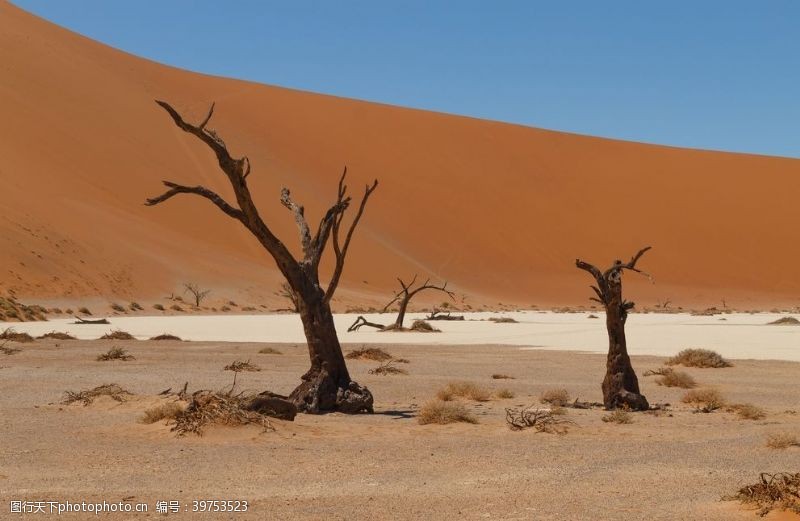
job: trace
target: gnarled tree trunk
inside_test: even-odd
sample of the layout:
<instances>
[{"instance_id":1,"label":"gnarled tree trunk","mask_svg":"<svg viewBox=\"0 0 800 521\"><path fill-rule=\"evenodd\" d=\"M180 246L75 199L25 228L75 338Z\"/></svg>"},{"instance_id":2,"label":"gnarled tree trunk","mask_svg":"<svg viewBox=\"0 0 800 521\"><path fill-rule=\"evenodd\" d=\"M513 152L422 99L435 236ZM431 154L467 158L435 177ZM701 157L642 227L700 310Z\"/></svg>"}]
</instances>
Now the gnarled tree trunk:
<instances>
[{"instance_id":1,"label":"gnarled tree trunk","mask_svg":"<svg viewBox=\"0 0 800 521\"><path fill-rule=\"evenodd\" d=\"M594 266L576 259L576 266L590 273L597 282L597 286L591 286L599 298L591 298L604 305L606 312L606 323L609 340L606 374L602 384L604 405L607 409L626 408L633 410L649 410L649 402L640 392L637 377L633 369L627 350L625 327L628 311L635 306L633 302L625 301L622 296L622 274L625 269L640 272L635 266L638 260L650 247L641 250L627 263L617 260L611 268L603 272Z\"/></svg>"},{"instance_id":2,"label":"gnarled tree trunk","mask_svg":"<svg viewBox=\"0 0 800 521\"><path fill-rule=\"evenodd\" d=\"M436 290L446 293L452 299L454 299L454 293L446 289L447 281L441 286L431 285L428 280L417 288L413 288L418 275L414 275L412 280L408 285L400 278L397 279L401 285L401 289L394 297L384 308L384 313L394 303L399 301L399 308L397 317L393 328L399 329L403 328L404 321L408 306L411 300L415 295L424 290Z\"/></svg>"},{"instance_id":3,"label":"gnarled tree trunk","mask_svg":"<svg viewBox=\"0 0 800 521\"><path fill-rule=\"evenodd\" d=\"M188 193L206 198L227 215L239 221L248 229L275 261L277 266L287 281L289 294L301 318L308 344L311 367L302 378L303 382L288 397L300 412L315 413L338 411L348 413L373 412L373 397L369 390L350 379L336 331L330 306L330 301L339 283L352 235L364 211L368 198L377 186L377 181L367 187L357 211L342 240L340 230L345 213L351 202L345 183L346 168L340 179L335 203L326 212L313 236L304 214L304 207L293 202L289 189L283 188L279 202L292 212L299 229L303 255L298 261L261 218L252 198L246 181L251 171L250 161L246 156L239 159L231 157L223 140L213 130L205 129L213 114L214 104L201 124L195 125L188 123L167 102L157 101L169 114L177 126L204 142L216 155L220 168L229 180L236 198L236 205L230 204L216 193L202 186L187 186L168 181L163 182L170 189L160 196L146 200L146 204L152 206L163 202L178 194ZM335 258L335 265L327 290L320 287L318 270L321 257L328 242L332 242Z\"/></svg>"}]
</instances>

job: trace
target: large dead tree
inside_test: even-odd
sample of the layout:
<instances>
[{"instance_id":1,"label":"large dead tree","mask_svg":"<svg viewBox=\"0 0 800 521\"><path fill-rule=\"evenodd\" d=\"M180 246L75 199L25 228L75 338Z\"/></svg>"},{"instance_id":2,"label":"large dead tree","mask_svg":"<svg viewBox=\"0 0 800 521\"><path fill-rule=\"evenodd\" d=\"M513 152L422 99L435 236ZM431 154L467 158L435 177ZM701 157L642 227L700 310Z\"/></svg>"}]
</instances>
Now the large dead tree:
<instances>
[{"instance_id":1,"label":"large dead tree","mask_svg":"<svg viewBox=\"0 0 800 521\"><path fill-rule=\"evenodd\" d=\"M410 283L406 284L403 280L398 277L397 279L400 284L401 288L389 303L384 307L383 312L386 312L394 303L399 302L398 314L394 326L397 329L402 329L408 306L413 297L422 291L427 290L433 290L446 293L450 298L454 300L454 293L446 288L447 282L440 286L431 284L429 279L415 288L414 285L416 282L417 277L416 273Z\"/></svg>"},{"instance_id":2,"label":"large dead tree","mask_svg":"<svg viewBox=\"0 0 800 521\"><path fill-rule=\"evenodd\" d=\"M627 264L617 259L612 266L603 272L593 265L577 259L576 266L592 275L598 284L590 286L598 296L591 299L605 306L609 345L606 374L602 384L604 404L607 409L626 408L633 410L649 410L648 400L640 393L637 377L632 367L626 344L625 327L628 311L634 307L634 302L623 300L622 293L622 277L624 269L642 273L636 266L637 262L650 247L641 249Z\"/></svg>"},{"instance_id":3,"label":"large dead tree","mask_svg":"<svg viewBox=\"0 0 800 521\"><path fill-rule=\"evenodd\" d=\"M193 194L207 199L227 215L245 226L273 258L295 296L295 303L303 324L312 366L302 377L302 383L288 396L301 412L314 413L337 411L346 413L373 412L373 397L368 389L351 380L337 335L330 306L330 301L339 283L352 237L370 196L377 187L377 180L368 185L349 227L343 226L344 215L352 202L345 185L346 167L339 181L335 202L325 213L313 235L305 216L304 207L293 200L287 187L281 190L280 201L293 215L299 229L303 257L296 259L262 219L254 203L246 181L252 170L248 157L233 158L229 153L225 143L213 130L206 128L213 114L214 104L200 125L190 124L166 102L157 101L180 129L196 137L212 150L216 157L220 168L229 181L237 202L233 205L207 187L181 185L171 181L163 181L168 190L161 195L147 200L148 207L159 204L179 194ZM330 241L335 257L334 269L326 289L319 282L319 264L324 251Z\"/></svg>"}]
</instances>

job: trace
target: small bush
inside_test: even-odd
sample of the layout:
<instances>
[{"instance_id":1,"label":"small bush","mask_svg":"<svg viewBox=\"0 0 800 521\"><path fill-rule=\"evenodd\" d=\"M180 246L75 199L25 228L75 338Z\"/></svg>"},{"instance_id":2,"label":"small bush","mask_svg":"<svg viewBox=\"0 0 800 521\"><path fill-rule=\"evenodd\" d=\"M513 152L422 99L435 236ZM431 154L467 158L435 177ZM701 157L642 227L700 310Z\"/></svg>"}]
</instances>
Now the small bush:
<instances>
[{"instance_id":1,"label":"small bush","mask_svg":"<svg viewBox=\"0 0 800 521\"><path fill-rule=\"evenodd\" d=\"M689 391L683 396L682 401L693 406L700 411L705 412L710 412L725 406L725 400L717 390L709 388L702 388L700 389L694 389Z\"/></svg>"},{"instance_id":2,"label":"small bush","mask_svg":"<svg viewBox=\"0 0 800 521\"><path fill-rule=\"evenodd\" d=\"M543 403L564 407L570 403L570 397L569 392L565 389L550 389L543 392L540 397L540 402Z\"/></svg>"},{"instance_id":3,"label":"small bush","mask_svg":"<svg viewBox=\"0 0 800 521\"><path fill-rule=\"evenodd\" d=\"M726 411L731 412L735 412L741 419L754 420L758 420L762 419L766 416L766 412L761 408L752 404L746 403L741 403L739 404L733 404L726 408Z\"/></svg>"},{"instance_id":4,"label":"small bush","mask_svg":"<svg viewBox=\"0 0 800 521\"><path fill-rule=\"evenodd\" d=\"M171 334L168 334L164 333L150 338L151 341L181 341L183 340L179 337Z\"/></svg>"},{"instance_id":5,"label":"small bush","mask_svg":"<svg viewBox=\"0 0 800 521\"><path fill-rule=\"evenodd\" d=\"M100 337L100 339L105 340L135 340L134 336L127 332L119 330L114 330L108 333L107 333Z\"/></svg>"},{"instance_id":6,"label":"small bush","mask_svg":"<svg viewBox=\"0 0 800 521\"><path fill-rule=\"evenodd\" d=\"M51 331L40 336L36 339L43 339L66 340L76 340L76 337L73 336L66 333L62 332Z\"/></svg>"},{"instance_id":7,"label":"small bush","mask_svg":"<svg viewBox=\"0 0 800 521\"><path fill-rule=\"evenodd\" d=\"M29 343L34 341L34 338L30 335L28 333L15 331L14 328L10 327L0 332L0 340L4 340L16 342L21 343Z\"/></svg>"},{"instance_id":8,"label":"small bush","mask_svg":"<svg viewBox=\"0 0 800 521\"><path fill-rule=\"evenodd\" d=\"M197 391L192 396L189 405L174 416L175 424L172 429L180 436L190 433L201 435L205 426L210 424L233 425L242 425L255 424L261 426L265 432L275 430L267 415L249 409L253 397L244 393L201 391Z\"/></svg>"},{"instance_id":9,"label":"small bush","mask_svg":"<svg viewBox=\"0 0 800 521\"><path fill-rule=\"evenodd\" d=\"M459 397L481 402L489 400L491 395L489 391L483 387L470 382L451 382L444 388L438 391L437 398L442 401L450 401L457 397Z\"/></svg>"},{"instance_id":10,"label":"small bush","mask_svg":"<svg viewBox=\"0 0 800 521\"><path fill-rule=\"evenodd\" d=\"M283 354L282 352L272 347L264 347L257 352L260 354L272 354L279 355Z\"/></svg>"},{"instance_id":11,"label":"small bush","mask_svg":"<svg viewBox=\"0 0 800 521\"><path fill-rule=\"evenodd\" d=\"M377 367L369 370L368 374L385 375L407 375L408 371L404 369L396 367L393 364L397 362L394 360L389 360L382 363Z\"/></svg>"},{"instance_id":12,"label":"small bush","mask_svg":"<svg viewBox=\"0 0 800 521\"><path fill-rule=\"evenodd\" d=\"M439 400L434 400L428 402L422 406L417 416L419 424L423 425L430 424L446 424L462 422L474 424L478 423L477 418L468 411L464 405L457 403L447 402Z\"/></svg>"},{"instance_id":13,"label":"small bush","mask_svg":"<svg viewBox=\"0 0 800 521\"><path fill-rule=\"evenodd\" d=\"M629 424L633 423L631 414L627 411L621 409L617 409L601 417L602 421L607 423L624 424Z\"/></svg>"},{"instance_id":14,"label":"small bush","mask_svg":"<svg viewBox=\"0 0 800 521\"><path fill-rule=\"evenodd\" d=\"M800 441L796 435L788 432L777 432L775 433L768 434L766 444L767 447L773 449L786 449L792 446L800 446Z\"/></svg>"},{"instance_id":15,"label":"small bush","mask_svg":"<svg viewBox=\"0 0 800 521\"><path fill-rule=\"evenodd\" d=\"M644 372L644 376L655 375L659 375L655 381L659 385L667 387L675 387L689 389L696 387L697 384L693 377L687 373L682 371L676 371L671 368L664 368L653 371Z\"/></svg>"},{"instance_id":16,"label":"small bush","mask_svg":"<svg viewBox=\"0 0 800 521\"><path fill-rule=\"evenodd\" d=\"M183 312L183 308L179 305L178 304L174 304L170 306L170 309L177 312Z\"/></svg>"},{"instance_id":17,"label":"small bush","mask_svg":"<svg viewBox=\"0 0 800 521\"><path fill-rule=\"evenodd\" d=\"M497 323L517 323L519 322L515 319L511 317L491 317L487 320Z\"/></svg>"},{"instance_id":18,"label":"small bush","mask_svg":"<svg viewBox=\"0 0 800 521\"><path fill-rule=\"evenodd\" d=\"M493 379L515 379L515 377L504 374L492 374L491 377Z\"/></svg>"},{"instance_id":19,"label":"small bush","mask_svg":"<svg viewBox=\"0 0 800 521\"><path fill-rule=\"evenodd\" d=\"M685 349L669 359L664 363L667 365L682 365L686 367L711 368L723 368L730 367L733 365L717 353L713 351L705 349Z\"/></svg>"},{"instance_id":20,"label":"small bush","mask_svg":"<svg viewBox=\"0 0 800 521\"><path fill-rule=\"evenodd\" d=\"M116 360L127 361L135 359L134 356L129 354L125 349L117 347L113 347L108 351L97 356L96 361L111 361Z\"/></svg>"},{"instance_id":21,"label":"small bush","mask_svg":"<svg viewBox=\"0 0 800 521\"><path fill-rule=\"evenodd\" d=\"M129 305L129 309L133 311L142 311L143 309L143 307L139 304L136 302L131 302Z\"/></svg>"},{"instance_id":22,"label":"small bush","mask_svg":"<svg viewBox=\"0 0 800 521\"><path fill-rule=\"evenodd\" d=\"M141 423L150 424L166 419L167 420L173 420L184 410L180 403L173 401L156 406L146 410L140 420Z\"/></svg>"},{"instance_id":23,"label":"small bush","mask_svg":"<svg viewBox=\"0 0 800 521\"><path fill-rule=\"evenodd\" d=\"M504 388L497 391L496 394L497 398L504 399L510 399L515 397L515 395L511 390L507 389Z\"/></svg>"},{"instance_id":24,"label":"small bush","mask_svg":"<svg viewBox=\"0 0 800 521\"><path fill-rule=\"evenodd\" d=\"M86 307L80 307L79 309L78 307L78 312L85 315L92 315L91 311ZM70 310L68 310L68 313L70 313Z\"/></svg>"},{"instance_id":25,"label":"small bush","mask_svg":"<svg viewBox=\"0 0 800 521\"><path fill-rule=\"evenodd\" d=\"M120 312L124 313L126 311L124 307L121 305L117 303L112 303L110 306L112 310L117 311L115 312Z\"/></svg>"},{"instance_id":26,"label":"small bush","mask_svg":"<svg viewBox=\"0 0 800 521\"><path fill-rule=\"evenodd\" d=\"M427 322L423 320L414 320L410 329L411 331L420 332L440 332L440 330L434 327Z\"/></svg>"},{"instance_id":27,"label":"small bush","mask_svg":"<svg viewBox=\"0 0 800 521\"><path fill-rule=\"evenodd\" d=\"M245 361L241 361L237 360L228 365L224 367L224 370L238 372L254 372L261 371L261 368L256 365L251 363L249 360Z\"/></svg>"},{"instance_id":28,"label":"small bush","mask_svg":"<svg viewBox=\"0 0 800 521\"><path fill-rule=\"evenodd\" d=\"M227 312L231 310L231 308L226 305L224 305L219 309L223 312Z\"/></svg>"},{"instance_id":29,"label":"small bush","mask_svg":"<svg viewBox=\"0 0 800 521\"><path fill-rule=\"evenodd\" d=\"M77 402L81 402L84 406L89 405L93 402L95 398L102 396L108 396L119 402L125 401L126 397L132 394L125 390L120 386L116 384L105 384L92 389L76 392L66 391L63 398L62 403L68 405Z\"/></svg>"},{"instance_id":30,"label":"small bush","mask_svg":"<svg viewBox=\"0 0 800 521\"><path fill-rule=\"evenodd\" d=\"M800 325L800 321L796 318L792 317L783 317L769 323L768 325Z\"/></svg>"},{"instance_id":31,"label":"small bush","mask_svg":"<svg viewBox=\"0 0 800 521\"><path fill-rule=\"evenodd\" d=\"M773 474L761 473L759 482L743 487L735 495L722 498L726 500L737 500L744 504L758 508L757 515L764 516L773 510L782 510L800 513L800 473L779 473Z\"/></svg>"},{"instance_id":32,"label":"small bush","mask_svg":"<svg viewBox=\"0 0 800 521\"><path fill-rule=\"evenodd\" d=\"M153 308L160 311L164 311L165 309L163 305L159 303L153 305Z\"/></svg>"},{"instance_id":33,"label":"small bush","mask_svg":"<svg viewBox=\"0 0 800 521\"><path fill-rule=\"evenodd\" d=\"M346 354L345 358L350 359L370 360L382 362L394 358L388 353L381 348L369 347L363 347L351 351Z\"/></svg>"}]
</instances>

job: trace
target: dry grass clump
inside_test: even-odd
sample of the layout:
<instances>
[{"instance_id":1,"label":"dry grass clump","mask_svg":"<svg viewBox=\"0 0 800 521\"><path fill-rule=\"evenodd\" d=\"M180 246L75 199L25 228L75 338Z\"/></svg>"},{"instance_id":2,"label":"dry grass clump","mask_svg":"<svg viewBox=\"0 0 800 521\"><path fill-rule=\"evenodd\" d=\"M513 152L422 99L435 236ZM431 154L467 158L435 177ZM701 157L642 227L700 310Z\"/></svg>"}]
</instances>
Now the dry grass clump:
<instances>
[{"instance_id":1,"label":"dry grass clump","mask_svg":"<svg viewBox=\"0 0 800 521\"><path fill-rule=\"evenodd\" d=\"M116 360L127 361L135 359L135 357L127 352L125 349L118 347L113 347L108 351L97 356L96 361L111 361Z\"/></svg>"},{"instance_id":2,"label":"dry grass clump","mask_svg":"<svg viewBox=\"0 0 800 521\"><path fill-rule=\"evenodd\" d=\"M384 375L407 375L408 371L404 369L396 367L392 365L399 362L396 360L389 360L382 363L378 366L368 371L369 374Z\"/></svg>"},{"instance_id":3,"label":"dry grass clump","mask_svg":"<svg viewBox=\"0 0 800 521\"><path fill-rule=\"evenodd\" d=\"M748 403L741 403L737 404L733 404L725 408L727 412L735 412L741 419L754 420L759 420L766 417L766 412L761 408L755 405Z\"/></svg>"},{"instance_id":4,"label":"dry grass clump","mask_svg":"<svg viewBox=\"0 0 800 521\"><path fill-rule=\"evenodd\" d=\"M101 396L108 396L119 402L125 401L126 397L132 394L117 384L105 384L92 389L77 392L67 391L64 393L63 404L68 405L77 402L81 402L85 406L89 405L97 398Z\"/></svg>"},{"instance_id":5,"label":"dry grass clump","mask_svg":"<svg viewBox=\"0 0 800 521\"><path fill-rule=\"evenodd\" d=\"M183 308L181 306L177 304L172 304L174 305L170 306L170 309L177 312L183 312Z\"/></svg>"},{"instance_id":6,"label":"dry grass clump","mask_svg":"<svg viewBox=\"0 0 800 521\"><path fill-rule=\"evenodd\" d=\"M766 447L773 449L786 449L792 446L796 446L800 447L800 441L795 434L787 432L776 432L768 434L766 442Z\"/></svg>"},{"instance_id":7,"label":"dry grass clump","mask_svg":"<svg viewBox=\"0 0 800 521\"><path fill-rule=\"evenodd\" d=\"M183 340L179 337L171 334L164 333L150 338L150 340L155 341L181 341Z\"/></svg>"},{"instance_id":8,"label":"dry grass clump","mask_svg":"<svg viewBox=\"0 0 800 521\"><path fill-rule=\"evenodd\" d=\"M423 425L430 424L446 424L462 422L474 424L478 423L477 418L467 410L463 404L450 402L439 400L432 400L423 405L419 411L417 417L419 424Z\"/></svg>"},{"instance_id":9,"label":"dry grass clump","mask_svg":"<svg viewBox=\"0 0 800 521\"><path fill-rule=\"evenodd\" d=\"M682 365L686 367L711 368L724 368L733 366L730 362L717 353L713 351L705 349L685 349L669 359L664 363L667 365Z\"/></svg>"},{"instance_id":10,"label":"dry grass clump","mask_svg":"<svg viewBox=\"0 0 800 521\"><path fill-rule=\"evenodd\" d=\"M768 325L800 325L800 321L796 318L792 317L783 317L768 323Z\"/></svg>"},{"instance_id":11,"label":"dry grass clump","mask_svg":"<svg viewBox=\"0 0 800 521\"><path fill-rule=\"evenodd\" d=\"M691 405L701 412L711 412L724 406L726 402L719 391L709 388L703 388L699 389L692 389L685 394L681 400L683 402Z\"/></svg>"},{"instance_id":12,"label":"dry grass clump","mask_svg":"<svg viewBox=\"0 0 800 521\"><path fill-rule=\"evenodd\" d=\"M570 403L570 397L569 392L565 389L550 389L543 392L540 396L540 402L563 407Z\"/></svg>"},{"instance_id":13,"label":"dry grass clump","mask_svg":"<svg viewBox=\"0 0 800 521\"><path fill-rule=\"evenodd\" d=\"M659 385L667 387L675 387L689 389L696 387L697 384L693 377L687 373L682 371L676 371L671 368L660 368L655 370L645 371L644 376L658 375L658 377L655 381Z\"/></svg>"},{"instance_id":14,"label":"dry grass clump","mask_svg":"<svg viewBox=\"0 0 800 521\"><path fill-rule=\"evenodd\" d=\"M487 389L479 385L469 382L449 382L447 386L437 392L437 398L442 401L451 401L458 397L482 402L490 399L491 394Z\"/></svg>"},{"instance_id":15,"label":"dry grass clump","mask_svg":"<svg viewBox=\"0 0 800 521\"><path fill-rule=\"evenodd\" d=\"M261 371L260 367L252 363L248 360L244 361L237 360L224 367L224 370L238 372L254 372Z\"/></svg>"},{"instance_id":16,"label":"dry grass clump","mask_svg":"<svg viewBox=\"0 0 800 521\"><path fill-rule=\"evenodd\" d=\"M497 323L517 323L519 322L515 319L511 317L491 317L487 320Z\"/></svg>"},{"instance_id":17,"label":"dry grass clump","mask_svg":"<svg viewBox=\"0 0 800 521\"><path fill-rule=\"evenodd\" d=\"M116 311L117 312L121 312L123 313L127 310L123 306L117 303L112 303L110 306L112 310Z\"/></svg>"},{"instance_id":18,"label":"dry grass clump","mask_svg":"<svg viewBox=\"0 0 800 521\"><path fill-rule=\"evenodd\" d=\"M79 313L86 315L92 315L91 311L86 307L79 307L78 310Z\"/></svg>"},{"instance_id":19,"label":"dry grass clump","mask_svg":"<svg viewBox=\"0 0 800 521\"><path fill-rule=\"evenodd\" d=\"M495 394L497 398L504 399L510 399L515 397L515 394L510 390L506 388L502 388L504 389L497 390Z\"/></svg>"},{"instance_id":20,"label":"dry grass clump","mask_svg":"<svg viewBox=\"0 0 800 521\"><path fill-rule=\"evenodd\" d=\"M66 340L76 340L76 337L73 336L66 333L62 332L51 331L40 336L36 339L43 339Z\"/></svg>"},{"instance_id":21,"label":"dry grass clump","mask_svg":"<svg viewBox=\"0 0 800 521\"><path fill-rule=\"evenodd\" d=\"M279 355L283 354L281 351L272 347L264 347L257 352L260 354L272 354Z\"/></svg>"},{"instance_id":22,"label":"dry grass clump","mask_svg":"<svg viewBox=\"0 0 800 521\"><path fill-rule=\"evenodd\" d=\"M145 410L143 415L140 419L140 422L146 424L151 424L163 420L174 420L185 408L178 402L172 401L154 407L149 409Z\"/></svg>"},{"instance_id":23,"label":"dry grass clump","mask_svg":"<svg viewBox=\"0 0 800 521\"><path fill-rule=\"evenodd\" d=\"M421 332L440 332L442 331L434 327L424 320L414 320L410 328L410 331Z\"/></svg>"},{"instance_id":24,"label":"dry grass clump","mask_svg":"<svg viewBox=\"0 0 800 521\"><path fill-rule=\"evenodd\" d=\"M164 311L165 309L163 305L159 303L153 305L153 308L160 311Z\"/></svg>"},{"instance_id":25,"label":"dry grass clump","mask_svg":"<svg viewBox=\"0 0 800 521\"><path fill-rule=\"evenodd\" d=\"M180 436L189 433L202 435L203 428L210 424L227 425L244 425L251 424L260 425L264 431L275 431L274 427L266 415L247 409L252 397L242 393L203 391L198 391L193 394L187 407L176 414L174 418L175 424L172 429Z\"/></svg>"},{"instance_id":26,"label":"dry grass clump","mask_svg":"<svg viewBox=\"0 0 800 521\"><path fill-rule=\"evenodd\" d=\"M602 421L607 423L624 424L630 424L634 422L631 415L629 412L622 409L617 409L601 417Z\"/></svg>"},{"instance_id":27,"label":"dry grass clump","mask_svg":"<svg viewBox=\"0 0 800 521\"><path fill-rule=\"evenodd\" d=\"M524 409L506 408L506 420L509 426L513 430L520 430L528 428L532 428L538 432L562 434L566 434L568 428L573 422L564 418L558 417L562 414L554 414L552 410L531 406Z\"/></svg>"},{"instance_id":28,"label":"dry grass clump","mask_svg":"<svg viewBox=\"0 0 800 521\"><path fill-rule=\"evenodd\" d=\"M515 377L504 374L492 374L491 377L493 379L515 379Z\"/></svg>"},{"instance_id":29,"label":"dry grass clump","mask_svg":"<svg viewBox=\"0 0 800 521\"><path fill-rule=\"evenodd\" d=\"M100 339L105 340L135 340L135 337L129 333L121 330L114 330L108 333L107 333L100 337Z\"/></svg>"},{"instance_id":30,"label":"dry grass clump","mask_svg":"<svg viewBox=\"0 0 800 521\"><path fill-rule=\"evenodd\" d=\"M16 342L21 343L29 343L34 341L33 337L27 333L23 332L19 332L15 331L13 327L9 327L0 332L0 340L4 340Z\"/></svg>"},{"instance_id":31,"label":"dry grass clump","mask_svg":"<svg viewBox=\"0 0 800 521\"><path fill-rule=\"evenodd\" d=\"M345 358L350 359L371 360L381 362L393 359L393 357L388 353L382 349L373 347L364 347L351 351L346 354Z\"/></svg>"},{"instance_id":32,"label":"dry grass clump","mask_svg":"<svg viewBox=\"0 0 800 521\"><path fill-rule=\"evenodd\" d=\"M139 303L135 302L131 302L129 305L129 309L133 311L143 311L143 308Z\"/></svg>"},{"instance_id":33,"label":"dry grass clump","mask_svg":"<svg viewBox=\"0 0 800 521\"><path fill-rule=\"evenodd\" d=\"M761 473L757 483L743 487L735 495L724 497L723 500L737 500L744 504L758 507L757 515L764 516L773 510L783 510L800 514L800 472L797 473L779 473L773 474Z\"/></svg>"}]
</instances>

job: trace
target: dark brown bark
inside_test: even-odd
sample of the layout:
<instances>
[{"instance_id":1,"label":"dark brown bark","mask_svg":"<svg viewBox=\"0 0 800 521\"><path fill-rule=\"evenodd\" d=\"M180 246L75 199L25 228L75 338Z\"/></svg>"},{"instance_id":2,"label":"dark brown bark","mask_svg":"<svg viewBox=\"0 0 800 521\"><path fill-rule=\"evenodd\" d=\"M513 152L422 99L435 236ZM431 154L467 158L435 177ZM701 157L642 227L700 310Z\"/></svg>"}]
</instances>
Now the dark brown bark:
<instances>
[{"instance_id":1,"label":"dark brown bark","mask_svg":"<svg viewBox=\"0 0 800 521\"><path fill-rule=\"evenodd\" d=\"M241 222L272 257L288 283L294 303L301 318L308 344L311 367L302 378L303 382L291 393L290 398L300 412L315 413L338 411L347 413L372 412L373 398L369 390L351 381L337 336L330 307L330 301L338 285L351 239L365 208L368 199L377 186L377 181L366 187L358 209L342 241L339 237L344 215L351 202L345 183L346 168L340 179L335 203L326 212L313 236L305 216L304 208L293 201L290 191L286 188L281 191L280 202L293 213L299 229L303 256L300 260L295 258L261 218L247 186L247 179L252 169L247 156L237 159L231 157L223 140L212 130L205 128L213 114L214 104L201 124L195 125L188 123L167 102L157 101L178 127L202 141L215 153L220 168L228 179L236 198L236 205L232 205L214 192L202 186L186 186L164 180L167 191L161 195L147 200L146 204L150 206L159 204L179 194L193 194L208 199L227 215ZM335 266L326 290L320 286L318 269L322 255L329 240L333 243Z\"/></svg>"},{"instance_id":2,"label":"dark brown bark","mask_svg":"<svg viewBox=\"0 0 800 521\"><path fill-rule=\"evenodd\" d=\"M399 301L399 308L394 327L398 329L402 329L408 306L411 300L415 295L424 290L436 290L446 293L452 299L454 299L454 292L450 291L446 289L447 284L446 282L441 286L429 284L429 280L414 289L414 286L417 276L416 274L408 285L400 278L397 279L401 285L401 289L394 297L384 308L384 313L393 304Z\"/></svg>"},{"instance_id":3,"label":"dark brown bark","mask_svg":"<svg viewBox=\"0 0 800 521\"><path fill-rule=\"evenodd\" d=\"M619 260L603 273L594 266L578 259L575 265L580 269L587 271L595 278L597 285L592 287L597 297L591 299L602 304L606 311L606 323L609 340L606 374L602 384L604 404L607 409L626 408L633 410L649 410L649 402L640 392L637 377L632 367L626 344L625 327L628 312L635 304L622 298L622 276L624 269L642 273L635 267L638 260L650 247L640 250L627 264Z\"/></svg>"}]
</instances>

